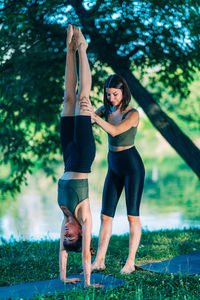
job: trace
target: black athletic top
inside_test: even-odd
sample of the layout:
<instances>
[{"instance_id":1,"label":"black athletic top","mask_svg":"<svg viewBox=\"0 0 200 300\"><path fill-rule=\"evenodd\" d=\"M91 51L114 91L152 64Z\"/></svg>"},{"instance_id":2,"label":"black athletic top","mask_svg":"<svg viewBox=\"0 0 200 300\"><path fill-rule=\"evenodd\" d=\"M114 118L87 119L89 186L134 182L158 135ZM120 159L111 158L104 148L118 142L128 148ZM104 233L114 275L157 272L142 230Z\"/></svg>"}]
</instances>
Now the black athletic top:
<instances>
[{"instance_id":1,"label":"black athletic top","mask_svg":"<svg viewBox=\"0 0 200 300\"><path fill-rule=\"evenodd\" d=\"M137 132L137 126L133 127L132 127L126 131L113 137L112 135L108 134L108 139L109 145L114 146L130 146L134 144L135 137ZM123 115L122 120L124 120L127 114L131 111L135 110L136 109L132 108Z\"/></svg>"}]
</instances>

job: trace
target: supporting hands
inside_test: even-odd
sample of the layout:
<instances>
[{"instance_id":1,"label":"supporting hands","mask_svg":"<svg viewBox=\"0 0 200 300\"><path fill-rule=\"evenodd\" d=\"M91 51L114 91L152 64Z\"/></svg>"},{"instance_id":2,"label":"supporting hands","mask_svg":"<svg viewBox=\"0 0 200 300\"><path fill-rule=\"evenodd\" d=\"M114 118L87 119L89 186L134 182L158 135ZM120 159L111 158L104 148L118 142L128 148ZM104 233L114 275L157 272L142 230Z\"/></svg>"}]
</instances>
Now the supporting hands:
<instances>
[{"instance_id":1,"label":"supporting hands","mask_svg":"<svg viewBox=\"0 0 200 300\"><path fill-rule=\"evenodd\" d=\"M93 124L95 121L96 114L95 113L90 100L88 99L90 98L84 97L80 100L80 109L85 112L89 113L91 116L91 120Z\"/></svg>"},{"instance_id":2,"label":"supporting hands","mask_svg":"<svg viewBox=\"0 0 200 300\"><path fill-rule=\"evenodd\" d=\"M60 280L64 283L69 283L76 284L76 282L78 282L83 281L79 278L66 278L67 261L68 253L63 248L64 230L65 219L64 218L62 225L61 232L60 253L60 263L59 261L60 267Z\"/></svg>"}]
</instances>

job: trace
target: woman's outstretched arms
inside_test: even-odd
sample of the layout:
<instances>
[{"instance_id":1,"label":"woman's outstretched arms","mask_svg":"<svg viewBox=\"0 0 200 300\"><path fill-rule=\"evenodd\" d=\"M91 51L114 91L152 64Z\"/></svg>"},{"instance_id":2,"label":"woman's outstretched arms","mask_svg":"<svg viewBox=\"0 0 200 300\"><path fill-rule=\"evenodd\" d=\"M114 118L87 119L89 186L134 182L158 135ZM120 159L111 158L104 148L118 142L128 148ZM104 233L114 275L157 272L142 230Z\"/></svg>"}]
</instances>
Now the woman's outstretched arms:
<instances>
[{"instance_id":1,"label":"woman's outstretched arms","mask_svg":"<svg viewBox=\"0 0 200 300\"><path fill-rule=\"evenodd\" d=\"M82 228L82 262L84 278L84 287L87 288L91 286L98 288L102 288L103 286L99 284L92 284L90 283L91 271L91 253L90 249L91 243L92 223L92 217L90 209L89 199L87 199L80 203L77 212L78 217L80 221Z\"/></svg>"},{"instance_id":2,"label":"woman's outstretched arms","mask_svg":"<svg viewBox=\"0 0 200 300\"><path fill-rule=\"evenodd\" d=\"M116 136L126 131L132 127L136 126L138 124L139 116L138 112L136 111L132 111L134 112L130 112L128 117L119 124L117 125L110 124L110 123L104 120L100 117L98 115L94 114L92 116L93 121L95 121L101 128L112 136Z\"/></svg>"},{"instance_id":3,"label":"woman's outstretched arms","mask_svg":"<svg viewBox=\"0 0 200 300\"><path fill-rule=\"evenodd\" d=\"M91 266L91 257L90 246L91 242L92 222L92 218L90 208L89 199L83 201L83 202L79 204L77 212L78 219L80 219L80 223L82 228L82 262L84 277L85 280L84 285L86 287L90 286Z\"/></svg>"},{"instance_id":4,"label":"woman's outstretched arms","mask_svg":"<svg viewBox=\"0 0 200 300\"><path fill-rule=\"evenodd\" d=\"M95 114L96 114L102 118L105 116L105 111L104 106L102 106L98 108L95 112ZM91 118L91 119L92 124L96 123L94 122L96 121Z\"/></svg>"},{"instance_id":5,"label":"woman's outstretched arms","mask_svg":"<svg viewBox=\"0 0 200 300\"><path fill-rule=\"evenodd\" d=\"M139 114L137 110L136 110L129 112L129 113L126 119L125 119L117 125L110 124L110 123L102 119L101 115L103 112L103 107L100 107L95 113L92 106L90 100L85 98L82 102L81 104L83 109L89 112L90 112L92 121L93 123L96 122L101 128L112 136L114 136L113 137L126 131L132 127L137 126L139 121Z\"/></svg>"}]
</instances>

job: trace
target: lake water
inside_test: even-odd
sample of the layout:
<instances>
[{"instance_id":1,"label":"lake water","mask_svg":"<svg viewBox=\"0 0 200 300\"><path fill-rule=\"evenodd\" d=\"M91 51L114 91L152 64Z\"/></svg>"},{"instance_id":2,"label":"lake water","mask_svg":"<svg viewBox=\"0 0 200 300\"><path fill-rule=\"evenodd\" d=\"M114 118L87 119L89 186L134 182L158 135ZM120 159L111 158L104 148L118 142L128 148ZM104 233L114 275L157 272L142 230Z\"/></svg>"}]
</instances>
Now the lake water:
<instances>
[{"instance_id":1,"label":"lake water","mask_svg":"<svg viewBox=\"0 0 200 300\"><path fill-rule=\"evenodd\" d=\"M28 239L32 240L49 239L58 239L60 234L60 228L63 217L63 215L57 204L57 184L52 182L40 174L40 176L30 177L29 182L29 186L23 189L23 193L18 196L16 200L11 202L2 215L0 221L0 229L1 237L7 240L11 239ZM159 197L154 190L149 191L147 179L145 186L141 207L141 215L142 229L151 231L153 230L196 227L200 228L200 224L196 204L191 203L180 205L176 198L166 201L166 193L164 190ZM101 195L99 192L102 188L105 175L103 172L95 186L90 174L90 191L91 196L90 200L93 219L93 225L92 234L98 236L100 225ZM113 223L113 234L118 235L128 233L129 229L126 212L124 192L119 201L115 217ZM168 195L169 199L170 195L174 195L173 190L169 190ZM165 197L161 195L164 191Z\"/></svg>"}]
</instances>

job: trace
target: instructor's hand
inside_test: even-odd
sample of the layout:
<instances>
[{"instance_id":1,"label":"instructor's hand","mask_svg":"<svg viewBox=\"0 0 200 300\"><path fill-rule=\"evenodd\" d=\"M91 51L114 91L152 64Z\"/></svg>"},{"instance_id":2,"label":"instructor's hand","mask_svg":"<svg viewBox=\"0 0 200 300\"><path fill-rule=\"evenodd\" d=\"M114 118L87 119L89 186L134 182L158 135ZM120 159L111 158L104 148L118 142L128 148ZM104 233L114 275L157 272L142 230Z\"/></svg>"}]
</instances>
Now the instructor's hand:
<instances>
[{"instance_id":1,"label":"instructor's hand","mask_svg":"<svg viewBox=\"0 0 200 300\"><path fill-rule=\"evenodd\" d=\"M91 115L91 117L94 113L94 111L91 103L89 99L85 97L83 97L80 101L80 109L86 112L89 112Z\"/></svg>"}]
</instances>

